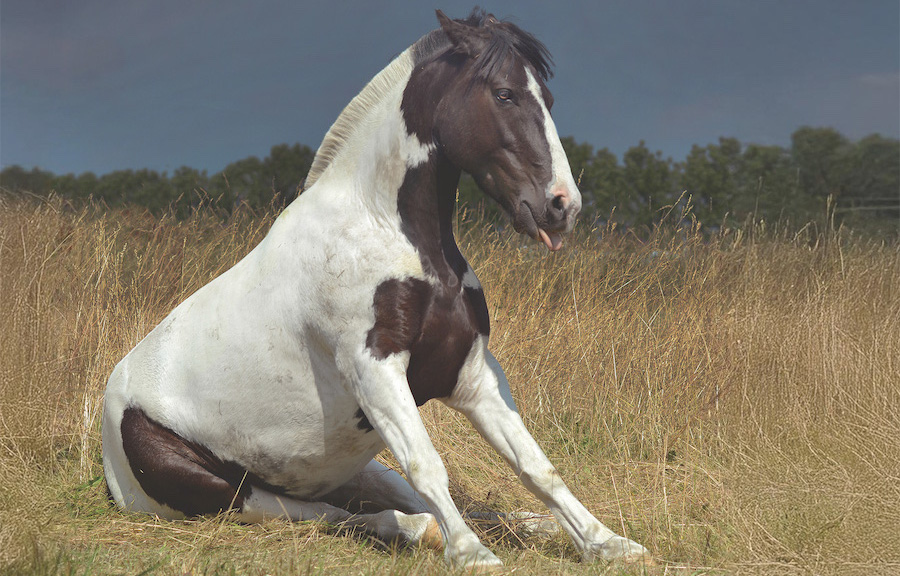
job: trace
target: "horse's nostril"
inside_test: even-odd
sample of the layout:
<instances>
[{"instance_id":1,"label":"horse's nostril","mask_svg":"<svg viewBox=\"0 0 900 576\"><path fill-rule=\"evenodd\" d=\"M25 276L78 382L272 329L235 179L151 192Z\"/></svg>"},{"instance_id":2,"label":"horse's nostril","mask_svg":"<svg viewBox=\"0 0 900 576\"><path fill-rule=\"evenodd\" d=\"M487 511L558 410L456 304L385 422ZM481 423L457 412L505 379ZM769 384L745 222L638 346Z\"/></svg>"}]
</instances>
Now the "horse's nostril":
<instances>
[{"instance_id":1,"label":"horse's nostril","mask_svg":"<svg viewBox=\"0 0 900 576\"><path fill-rule=\"evenodd\" d=\"M550 203L556 212L563 212L565 209L565 199L564 195L555 195Z\"/></svg>"}]
</instances>

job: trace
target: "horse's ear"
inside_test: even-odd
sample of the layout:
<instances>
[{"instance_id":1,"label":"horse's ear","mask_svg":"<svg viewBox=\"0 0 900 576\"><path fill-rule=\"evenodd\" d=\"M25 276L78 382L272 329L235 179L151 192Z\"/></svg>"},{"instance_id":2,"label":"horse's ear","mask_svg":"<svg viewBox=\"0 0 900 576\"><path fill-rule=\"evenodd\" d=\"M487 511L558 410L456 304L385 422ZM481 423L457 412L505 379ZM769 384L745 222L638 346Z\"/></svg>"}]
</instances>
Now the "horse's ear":
<instances>
[{"instance_id":1,"label":"horse's ear","mask_svg":"<svg viewBox=\"0 0 900 576\"><path fill-rule=\"evenodd\" d=\"M441 27L451 42L457 50L473 57L477 56L481 51L484 44L484 37L479 29L449 18L438 8L436 14Z\"/></svg>"}]
</instances>

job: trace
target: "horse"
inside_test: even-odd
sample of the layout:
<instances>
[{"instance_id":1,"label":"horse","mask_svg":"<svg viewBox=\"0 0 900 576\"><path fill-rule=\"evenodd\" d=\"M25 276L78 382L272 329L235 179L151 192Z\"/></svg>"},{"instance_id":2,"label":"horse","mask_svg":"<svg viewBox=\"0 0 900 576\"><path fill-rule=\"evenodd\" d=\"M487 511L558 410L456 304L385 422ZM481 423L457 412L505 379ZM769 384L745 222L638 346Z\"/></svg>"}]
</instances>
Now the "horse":
<instances>
[{"instance_id":1,"label":"horse","mask_svg":"<svg viewBox=\"0 0 900 576\"><path fill-rule=\"evenodd\" d=\"M457 186L463 170L509 215L514 229L556 252L580 210L581 198L550 113L554 101L546 85L553 65L547 48L529 32L476 8L467 18L453 20L436 11L440 27L418 40L375 76L345 108L325 136L299 194L277 217L264 239L238 263L181 302L114 367L107 384L102 421L103 468L111 497L119 507L172 519L231 511L246 523L279 517L355 526L386 539L443 546L445 560L454 567L489 568L502 563L476 536L450 498L447 472L423 425L417 408L433 398L462 413L503 458L528 489L544 502L585 560L646 560L647 549L605 527L574 497L522 422L502 368L488 349L490 323L482 285L456 245L452 224ZM386 447L391 450L406 477L373 459Z\"/></svg>"}]
</instances>

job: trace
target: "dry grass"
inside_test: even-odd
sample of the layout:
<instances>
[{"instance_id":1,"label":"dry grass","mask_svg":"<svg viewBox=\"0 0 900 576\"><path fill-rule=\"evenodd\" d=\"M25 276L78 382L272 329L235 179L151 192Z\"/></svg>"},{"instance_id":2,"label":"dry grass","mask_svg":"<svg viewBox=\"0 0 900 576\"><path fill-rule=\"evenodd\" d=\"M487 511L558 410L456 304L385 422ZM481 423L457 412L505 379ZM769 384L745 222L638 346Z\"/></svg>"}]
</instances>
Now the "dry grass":
<instances>
[{"instance_id":1,"label":"dry grass","mask_svg":"<svg viewBox=\"0 0 900 576\"><path fill-rule=\"evenodd\" d=\"M789 234L758 227L705 239L689 231L658 232L645 242L610 231L581 232L562 253L547 258L538 247L470 225L459 241L485 286L493 321L492 349L506 368L525 421L578 496L608 525L646 544L662 562L651 573L868 574L900 571L900 250L837 232ZM361 573L425 574L444 571L440 555L430 550L397 550L314 523L240 525L224 517L173 523L117 511L107 503L100 459L99 415L105 379L115 363L180 300L239 259L265 234L273 214L218 217L209 209L185 221L159 220L140 213L69 208L60 202L15 201L0 195L0 573L72 573ZM445 460L459 506L505 510L542 509L460 416L433 402L421 411ZM518 574L618 573L618 569L582 564L564 536L543 543L485 534L500 557Z\"/></svg>"}]
</instances>

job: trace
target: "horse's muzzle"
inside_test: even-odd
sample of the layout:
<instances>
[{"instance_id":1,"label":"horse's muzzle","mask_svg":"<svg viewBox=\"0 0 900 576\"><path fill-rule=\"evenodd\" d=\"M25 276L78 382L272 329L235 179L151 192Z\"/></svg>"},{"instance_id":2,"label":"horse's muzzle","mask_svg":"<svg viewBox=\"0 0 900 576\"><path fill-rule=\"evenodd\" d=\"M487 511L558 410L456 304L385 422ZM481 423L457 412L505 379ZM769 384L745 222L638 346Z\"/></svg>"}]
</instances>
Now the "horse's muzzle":
<instances>
[{"instance_id":1,"label":"horse's muzzle","mask_svg":"<svg viewBox=\"0 0 900 576\"><path fill-rule=\"evenodd\" d=\"M537 208L528 201L524 200L520 202L516 213L513 217L513 226L516 231L542 241L550 251L560 250L562 243L561 234L571 231L576 217L580 209L580 203L572 200L567 193L557 192L545 200Z\"/></svg>"}]
</instances>

